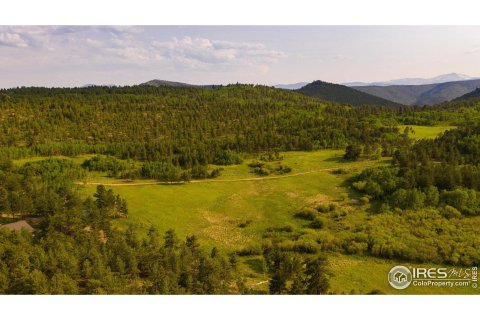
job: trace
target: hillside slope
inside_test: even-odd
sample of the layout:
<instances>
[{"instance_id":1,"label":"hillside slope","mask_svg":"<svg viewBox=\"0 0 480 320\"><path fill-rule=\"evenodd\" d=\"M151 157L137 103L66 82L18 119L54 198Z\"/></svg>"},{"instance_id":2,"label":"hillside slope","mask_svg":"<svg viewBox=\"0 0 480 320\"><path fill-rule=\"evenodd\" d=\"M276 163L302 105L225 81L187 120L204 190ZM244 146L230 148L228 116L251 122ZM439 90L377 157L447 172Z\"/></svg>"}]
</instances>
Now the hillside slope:
<instances>
[{"instance_id":1,"label":"hillside slope","mask_svg":"<svg viewBox=\"0 0 480 320\"><path fill-rule=\"evenodd\" d=\"M454 101L467 100L475 98L480 98L480 88L478 88L473 91L468 93L453 100Z\"/></svg>"},{"instance_id":2,"label":"hillside slope","mask_svg":"<svg viewBox=\"0 0 480 320\"><path fill-rule=\"evenodd\" d=\"M296 91L305 95L317 98L324 100L331 101L343 104L348 104L354 106L370 105L383 106L400 106L401 104L366 93L341 85L321 81L317 80L295 91Z\"/></svg>"},{"instance_id":3,"label":"hillside slope","mask_svg":"<svg viewBox=\"0 0 480 320\"><path fill-rule=\"evenodd\" d=\"M154 79L141 84L139 85L146 86L165 87L198 87L195 85L189 84L187 83L177 82L165 80Z\"/></svg>"},{"instance_id":4,"label":"hillside slope","mask_svg":"<svg viewBox=\"0 0 480 320\"><path fill-rule=\"evenodd\" d=\"M467 75L455 73L449 73L430 78L407 78L397 79L386 81L372 82L368 83L362 82L358 82L342 83L342 84L350 87L359 86L381 86L404 85L419 85L436 84L450 82L471 80L478 79L478 77L471 77Z\"/></svg>"},{"instance_id":5,"label":"hillside slope","mask_svg":"<svg viewBox=\"0 0 480 320\"><path fill-rule=\"evenodd\" d=\"M357 90L372 95L406 105L430 105L449 101L471 92L480 86L480 79L475 80L459 81L436 84L422 85L405 85L383 86L359 86L351 87Z\"/></svg>"},{"instance_id":6,"label":"hillside slope","mask_svg":"<svg viewBox=\"0 0 480 320\"><path fill-rule=\"evenodd\" d=\"M221 87L221 85L195 85L186 83L163 80L154 79L141 84L139 85L142 86L165 87L178 88L198 88L211 89Z\"/></svg>"}]
</instances>

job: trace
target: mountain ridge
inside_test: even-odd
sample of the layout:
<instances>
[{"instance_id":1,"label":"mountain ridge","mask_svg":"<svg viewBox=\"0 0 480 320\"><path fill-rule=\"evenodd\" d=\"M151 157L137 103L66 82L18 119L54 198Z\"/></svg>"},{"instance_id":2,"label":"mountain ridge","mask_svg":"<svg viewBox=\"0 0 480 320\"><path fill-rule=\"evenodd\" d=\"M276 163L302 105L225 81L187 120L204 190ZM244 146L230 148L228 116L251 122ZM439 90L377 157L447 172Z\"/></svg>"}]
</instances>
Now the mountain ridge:
<instances>
[{"instance_id":1,"label":"mountain ridge","mask_svg":"<svg viewBox=\"0 0 480 320\"><path fill-rule=\"evenodd\" d=\"M187 88L195 88L212 89L222 87L222 85L215 85L211 84L207 85L197 85L181 82L172 81L166 80L154 79L140 84L140 86L147 86L162 87L166 87Z\"/></svg>"},{"instance_id":2,"label":"mountain ridge","mask_svg":"<svg viewBox=\"0 0 480 320\"><path fill-rule=\"evenodd\" d=\"M480 97L480 87L478 88L477 88L473 91L468 93L453 100L451 101L469 100L469 99L478 98Z\"/></svg>"},{"instance_id":3,"label":"mountain ridge","mask_svg":"<svg viewBox=\"0 0 480 320\"><path fill-rule=\"evenodd\" d=\"M480 86L480 79L473 80L457 81L436 84L420 85L404 85L382 86L362 86L350 87L359 91L401 104L408 105L431 105L449 101L473 91Z\"/></svg>"},{"instance_id":4,"label":"mountain ridge","mask_svg":"<svg viewBox=\"0 0 480 320\"><path fill-rule=\"evenodd\" d=\"M291 90L296 90L301 88L310 83L308 82L296 82L298 83L284 84L278 84L274 85L275 88Z\"/></svg>"},{"instance_id":5,"label":"mountain ridge","mask_svg":"<svg viewBox=\"0 0 480 320\"><path fill-rule=\"evenodd\" d=\"M452 73L447 73L449 74L444 74L430 78L406 78L390 80L386 81L370 82L356 82L342 83L342 84L350 87L369 86L380 86L403 85L418 85L437 84L449 82L462 81L472 80L479 79L479 77L472 77L464 74Z\"/></svg>"},{"instance_id":6,"label":"mountain ridge","mask_svg":"<svg viewBox=\"0 0 480 320\"><path fill-rule=\"evenodd\" d=\"M318 80L316 80L299 89L293 91L295 91L305 95L328 101L355 106L371 105L384 106L391 106L398 107L402 105L398 103L385 99L345 86L326 82Z\"/></svg>"}]
</instances>

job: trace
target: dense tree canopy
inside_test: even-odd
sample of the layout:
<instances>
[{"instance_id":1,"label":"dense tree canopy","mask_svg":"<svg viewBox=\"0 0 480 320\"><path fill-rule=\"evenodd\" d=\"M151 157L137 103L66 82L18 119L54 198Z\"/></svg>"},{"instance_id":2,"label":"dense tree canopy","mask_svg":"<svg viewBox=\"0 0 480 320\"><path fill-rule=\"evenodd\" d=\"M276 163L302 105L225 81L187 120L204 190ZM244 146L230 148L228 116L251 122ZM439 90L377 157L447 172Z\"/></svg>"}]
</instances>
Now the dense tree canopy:
<instances>
[{"instance_id":1,"label":"dense tree canopy","mask_svg":"<svg viewBox=\"0 0 480 320\"><path fill-rule=\"evenodd\" d=\"M385 153L389 153L398 139L398 129L390 124L379 123L375 118L382 114L394 117L397 111L379 107L354 108L316 100L293 92L261 86L234 85L210 90L198 88L136 87L113 88L99 87L68 89L27 88L2 90L3 99L0 103L0 153L15 159L30 155L75 155L85 153L107 154L120 158L170 162L174 165L185 168L212 163L225 164L240 162L239 154L273 150L308 150L324 148L342 148L353 142L364 144L377 144L383 146ZM123 169L116 164L111 164L110 170L115 171Z\"/></svg>"},{"instance_id":2,"label":"dense tree canopy","mask_svg":"<svg viewBox=\"0 0 480 320\"><path fill-rule=\"evenodd\" d=\"M35 226L35 234L0 229L0 293L16 294L135 293L165 294L170 293L249 293L237 265L236 255L260 255L268 276L270 293L319 294L329 292L329 280L324 253L331 251L421 262L431 262L470 266L479 263L479 241L475 222L480 214L480 104L476 101L446 103L440 106L412 108L354 107L321 101L293 92L261 86L233 85L215 88L98 87L67 89L25 88L0 90L0 211L2 223L24 218ZM212 178L221 174L221 169L209 165L232 165L242 163L245 155L260 155L260 160L248 164L253 173L260 175L288 173L293 169L282 164L279 151L300 150L309 151L324 148L346 148L345 160L393 158L390 165L366 169L351 180L352 185L361 195L361 205L371 203L370 213L379 213L353 225L347 223L349 212L340 210L336 204L326 204L313 208L304 208L292 214L304 223L300 231L291 225L265 229L264 243L243 249L227 257L215 248L206 252L194 235L180 240L173 229L161 236L153 227L145 234L131 227L124 231L112 226L112 219L126 219L129 213L128 202L103 186L98 187L93 197L81 197L74 182L83 179L88 171L101 171L118 178L146 178L171 181ZM400 132L397 125L446 123L459 126L434 140L413 141L408 131ZM79 165L69 160L51 159L16 165L11 160L38 155L77 155L87 153L97 154ZM251 221L240 223L245 228Z\"/></svg>"}]
</instances>

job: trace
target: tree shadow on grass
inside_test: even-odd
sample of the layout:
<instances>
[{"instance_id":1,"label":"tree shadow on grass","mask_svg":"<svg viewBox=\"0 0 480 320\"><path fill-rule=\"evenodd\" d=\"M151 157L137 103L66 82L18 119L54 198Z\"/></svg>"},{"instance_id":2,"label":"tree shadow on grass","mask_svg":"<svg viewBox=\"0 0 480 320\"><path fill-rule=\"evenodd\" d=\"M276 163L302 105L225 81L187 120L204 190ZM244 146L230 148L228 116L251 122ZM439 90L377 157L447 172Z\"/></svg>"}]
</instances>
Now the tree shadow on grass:
<instances>
[{"instance_id":1,"label":"tree shadow on grass","mask_svg":"<svg viewBox=\"0 0 480 320\"><path fill-rule=\"evenodd\" d=\"M341 156L335 156L333 157L332 157L324 159L324 161L334 162L339 163L353 163L354 161L349 160L345 159Z\"/></svg>"},{"instance_id":2,"label":"tree shadow on grass","mask_svg":"<svg viewBox=\"0 0 480 320\"><path fill-rule=\"evenodd\" d=\"M265 271L263 268L263 263L262 258L258 257L259 258L249 258L245 260L245 264L249 266L253 271L259 274L263 274Z\"/></svg>"}]
</instances>

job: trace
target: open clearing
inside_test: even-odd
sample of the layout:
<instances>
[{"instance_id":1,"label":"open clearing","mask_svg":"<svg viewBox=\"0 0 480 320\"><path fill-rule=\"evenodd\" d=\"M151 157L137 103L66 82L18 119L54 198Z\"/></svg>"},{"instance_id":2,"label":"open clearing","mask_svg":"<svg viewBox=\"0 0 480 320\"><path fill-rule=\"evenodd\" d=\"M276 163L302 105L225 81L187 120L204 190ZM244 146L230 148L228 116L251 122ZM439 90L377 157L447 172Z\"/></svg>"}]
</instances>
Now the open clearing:
<instances>
[{"instance_id":1,"label":"open clearing","mask_svg":"<svg viewBox=\"0 0 480 320\"><path fill-rule=\"evenodd\" d=\"M143 228L153 224L162 233L173 227L181 237L193 234L199 236L202 242L211 247L216 246L222 249L233 250L245 245L257 242L265 228L282 226L287 223L298 224L291 214L293 210L306 205L319 198L340 199L342 193L348 192L341 186L345 178L331 173L332 168L343 168L352 173L379 162L344 162L342 158L343 150L329 150L308 153L297 152L285 153L282 163L292 167L292 173L285 176L275 176L259 177L251 173L246 160L242 165L227 166L219 178L212 180L201 180L196 183L174 184L163 184L153 181L138 180L132 183L106 177L93 176L86 179L87 185L81 187L85 195L92 195L95 191L96 186L88 183L103 183L127 200L130 210L129 218L118 220L117 224L122 227L131 223ZM247 228L239 228L238 224L247 220L252 221Z\"/></svg>"},{"instance_id":2,"label":"open clearing","mask_svg":"<svg viewBox=\"0 0 480 320\"><path fill-rule=\"evenodd\" d=\"M410 136L414 139L418 140L423 139L433 139L444 132L451 129L455 129L457 127L451 126L430 126L407 125L403 125L399 126L399 128L401 133L407 127L408 127L412 128L414 132Z\"/></svg>"},{"instance_id":3,"label":"open clearing","mask_svg":"<svg viewBox=\"0 0 480 320\"><path fill-rule=\"evenodd\" d=\"M299 231L305 223L293 218L293 213L296 209L309 205L333 201L344 202L357 196L344 185L345 178L367 167L385 165L389 160L350 162L346 162L342 160L343 150L327 150L313 152L292 152L284 153L283 163L293 167L292 175L259 177L251 173L246 160L242 165L227 166L220 177L214 180L201 180L195 183L175 184L163 184L153 181L138 180L132 183L97 175L92 175L86 179L85 183L99 183L98 179L128 201L130 211L128 219L119 219L114 222L121 228L125 228L128 224L132 224L143 230L153 225L162 233L173 227L181 238L194 234L199 236L201 243L208 247L216 247L225 252L237 250L249 245L261 242L265 228L291 225ZM441 288L437 289L412 287L402 291L398 291L390 287L386 279L389 269L401 262L364 256L351 256L334 253L330 254L331 290L337 293L368 293L376 289L386 293L471 293L472 288ZM261 269L261 257L257 256L240 257L242 269L247 278L247 284L259 292L265 292L268 288L266 277ZM92 195L97 185L87 184L79 187L85 195ZM343 168L348 173L339 175L331 173L333 168ZM350 219L363 219L367 213L359 212ZM240 223L250 221L247 227L241 228Z\"/></svg>"},{"instance_id":4,"label":"open clearing","mask_svg":"<svg viewBox=\"0 0 480 320\"><path fill-rule=\"evenodd\" d=\"M250 159L239 165L225 166L221 176L212 180L197 180L190 183L173 184L163 183L153 180L124 181L108 177L105 173L90 172L84 181L79 182L79 188L84 196L92 196L98 184L104 184L126 199L129 205L129 218L113 221L120 229L132 224L144 232L153 225L162 233L171 228L175 229L180 238L194 234L199 237L201 244L210 248L216 247L225 252L235 251L252 244L260 244L265 229L271 227L293 226L297 230L301 230L304 225L303 221L293 218L293 213L297 208L325 202L347 203L358 196L345 186L345 179L367 167L385 165L389 160L349 162L342 160L343 150L323 150L312 152L286 152L281 163L292 167L292 173L262 177L253 174L248 166ZM429 288L413 287L400 291L391 288L386 280L388 272L393 266L406 263L366 256L345 255L337 253L329 253L331 280L331 291L337 293L351 293L364 294L377 290L381 292L393 294L414 293L422 294L431 293L457 293L464 294L473 293L472 288ZM260 293L268 291L267 277L262 270L262 256L257 256L239 257L240 265L249 286ZM444 127L428 130L418 126L414 126L416 137L429 137L433 131L440 133L450 128ZM348 219L364 219L368 214L358 207L357 212ZM28 159L16 160L17 164L45 159L49 157L37 157ZM72 159L79 164L93 155L83 155ZM333 169L344 169L344 174L334 174ZM240 223L249 222L246 227L240 227Z\"/></svg>"}]
</instances>

